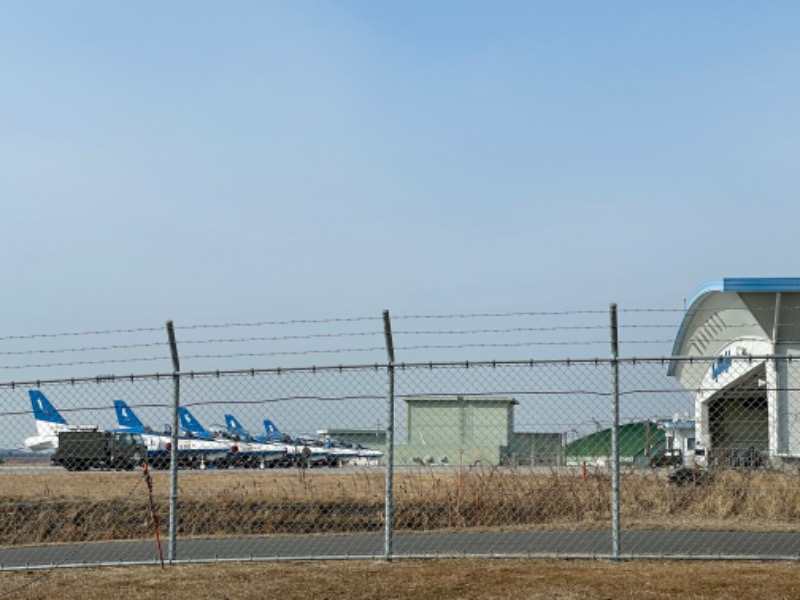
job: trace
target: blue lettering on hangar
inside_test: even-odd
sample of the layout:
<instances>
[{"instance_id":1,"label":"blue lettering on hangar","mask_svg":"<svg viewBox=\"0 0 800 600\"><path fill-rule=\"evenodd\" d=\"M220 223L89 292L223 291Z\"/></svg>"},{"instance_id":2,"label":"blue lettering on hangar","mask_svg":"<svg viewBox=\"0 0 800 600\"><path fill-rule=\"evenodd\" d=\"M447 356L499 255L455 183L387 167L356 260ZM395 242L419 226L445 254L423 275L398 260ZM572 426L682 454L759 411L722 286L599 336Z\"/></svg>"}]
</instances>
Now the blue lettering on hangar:
<instances>
[{"instance_id":1,"label":"blue lettering on hangar","mask_svg":"<svg viewBox=\"0 0 800 600\"><path fill-rule=\"evenodd\" d=\"M730 356L730 352L728 349L722 356L718 357L712 366L712 377L715 382L718 378L718 377L724 373L729 369L732 364L733 360Z\"/></svg>"}]
</instances>

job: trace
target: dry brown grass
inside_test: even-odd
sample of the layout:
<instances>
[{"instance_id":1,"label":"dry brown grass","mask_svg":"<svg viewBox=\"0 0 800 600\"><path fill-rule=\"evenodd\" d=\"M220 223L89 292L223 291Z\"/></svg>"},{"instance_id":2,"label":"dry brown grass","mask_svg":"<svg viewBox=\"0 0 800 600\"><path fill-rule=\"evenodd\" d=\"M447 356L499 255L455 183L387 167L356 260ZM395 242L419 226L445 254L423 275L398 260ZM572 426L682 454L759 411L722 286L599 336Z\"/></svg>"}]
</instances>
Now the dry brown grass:
<instances>
[{"instance_id":1,"label":"dry brown grass","mask_svg":"<svg viewBox=\"0 0 800 600\"><path fill-rule=\"evenodd\" d=\"M179 536L381 531L383 525L384 474L379 471L343 469L314 471L276 470L245 472L182 472L179 479L180 509ZM490 469L465 471L435 470L397 473L394 524L398 530L487 529L588 529L610 527L610 477L597 473L585 479L572 473ZM8 472L0 478L0 543L6 544L148 537L152 528L141 473ZM800 478L779 472L718 472L709 485L678 487L668 485L665 475L628 474L620 481L624 528L796 531L800 520ZM166 522L169 492L168 473L154 473L155 502L162 522Z\"/></svg>"},{"instance_id":2,"label":"dry brown grass","mask_svg":"<svg viewBox=\"0 0 800 600\"><path fill-rule=\"evenodd\" d=\"M166 596L245 600L269 595L283 600L345 598L351 599L452 598L671 598L677 596L714 599L762 598L793 599L800 597L800 567L797 563L628 561L460 560L373 562L284 562L174 566L164 570L149 567L12 572L0 572L0 598L90 600L123 594L145 599ZM188 472L180 474L180 491L184 517L181 535L278 531L323 531L327 525L357 531L382 526L384 476L380 471L298 471L255 472ZM425 471L418 473L398 473L395 485L398 504L398 529L473 528L605 528L609 526L610 483L606 475L596 474L584 480L573 475L491 470L480 471ZM140 473L30 473L6 471L0 478L0 534L4 543L151 536L151 527ZM667 485L665 476L628 475L621 480L624 527L796 530L800 508L800 483L796 477L774 473L719 473L710 486L678 488ZM163 517L168 503L169 479L167 473L154 474L156 503Z\"/></svg>"},{"instance_id":3,"label":"dry brown grass","mask_svg":"<svg viewBox=\"0 0 800 600\"><path fill-rule=\"evenodd\" d=\"M20 572L0 572L0 597L27 600L106 600L113 596L147 599L173 597L200 600L247 600L267 597L285 600L321 600L345 598L349 600L392 600L422 598L433 600L526 598L535 599L661 599L684 597L700 600L720 599L731 600L762 598L778 600L794 600L800 596L800 565L792 563L718 562L669 562L647 561L624 562L586 561L454 559L450 560L375 562L304 562L174 566L162 570L156 567L140 567Z\"/></svg>"}]
</instances>

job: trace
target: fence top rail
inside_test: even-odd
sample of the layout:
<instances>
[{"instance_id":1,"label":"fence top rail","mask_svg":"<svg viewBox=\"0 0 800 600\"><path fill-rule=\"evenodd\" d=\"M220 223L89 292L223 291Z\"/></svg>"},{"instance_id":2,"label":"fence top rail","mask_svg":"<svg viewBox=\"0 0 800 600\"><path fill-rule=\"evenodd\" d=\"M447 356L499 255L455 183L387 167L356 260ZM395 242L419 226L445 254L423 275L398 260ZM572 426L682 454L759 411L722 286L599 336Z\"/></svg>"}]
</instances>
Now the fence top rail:
<instances>
[{"instance_id":1,"label":"fence top rail","mask_svg":"<svg viewBox=\"0 0 800 600\"><path fill-rule=\"evenodd\" d=\"M258 368L200 371L182 371L119 375L114 374L80 377L27 380L0 382L0 388L37 387L44 385L89 383L98 383L159 379L216 377L229 376L325 372L363 371L367 370L378 371L382 370L435 369L503 367L567 366L588 365L600 366L615 363L620 365L686 363L708 363L720 360L719 356L664 356L651 357L555 359L495 360L471 361L444 361L385 363L315 366ZM746 363L758 361L773 360L793 362L793 355L743 355L741 356L724 356L725 360Z\"/></svg>"},{"instance_id":2,"label":"fence top rail","mask_svg":"<svg viewBox=\"0 0 800 600\"><path fill-rule=\"evenodd\" d=\"M0 382L0 388L31 387L38 387L45 385L91 383L99 383L153 379L161 379L168 380L176 378L215 377L238 375L277 374L295 372L300 372L370 370L379 370L388 368L385 364L375 363L367 365L348 365L326 366L257 368L221 370L160 372L140 374L129 374L121 375L109 374L94 376L25 380L6 382Z\"/></svg>"}]
</instances>

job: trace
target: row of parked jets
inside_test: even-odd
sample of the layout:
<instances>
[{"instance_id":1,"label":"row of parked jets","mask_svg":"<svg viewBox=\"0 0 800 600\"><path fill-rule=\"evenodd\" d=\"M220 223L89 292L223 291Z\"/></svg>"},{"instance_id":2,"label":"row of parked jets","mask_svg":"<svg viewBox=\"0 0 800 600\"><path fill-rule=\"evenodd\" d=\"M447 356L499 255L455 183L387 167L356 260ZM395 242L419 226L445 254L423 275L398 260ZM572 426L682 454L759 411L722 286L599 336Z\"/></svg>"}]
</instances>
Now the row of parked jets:
<instances>
[{"instance_id":1,"label":"row of parked jets","mask_svg":"<svg viewBox=\"0 0 800 600\"><path fill-rule=\"evenodd\" d=\"M296 465L309 466L339 466L350 463L373 464L384 454L380 451L329 439L307 438L293 438L283 433L268 419L264 420L265 435L253 435L231 414L224 414L225 426L206 429L186 407L179 407L179 435L177 439L178 466L200 468L219 467L259 468ZM146 426L123 400L113 400L119 427L108 431L140 435L147 450L149 464L156 468L168 468L171 460L173 437L167 426L162 433ZM28 390L37 428L37 435L25 439L23 443L28 450L36 452L56 451L60 432L98 428L70 425L40 390Z\"/></svg>"}]
</instances>

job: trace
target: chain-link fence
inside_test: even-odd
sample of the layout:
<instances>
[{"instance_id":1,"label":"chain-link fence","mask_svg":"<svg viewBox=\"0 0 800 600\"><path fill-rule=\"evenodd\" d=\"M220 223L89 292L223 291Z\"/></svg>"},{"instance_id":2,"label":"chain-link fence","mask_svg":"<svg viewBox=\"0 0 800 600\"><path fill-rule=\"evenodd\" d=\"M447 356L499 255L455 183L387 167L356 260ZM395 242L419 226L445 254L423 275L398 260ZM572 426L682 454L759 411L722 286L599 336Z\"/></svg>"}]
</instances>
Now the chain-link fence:
<instances>
[{"instance_id":1,"label":"chain-link fence","mask_svg":"<svg viewBox=\"0 0 800 600\"><path fill-rule=\"evenodd\" d=\"M794 362L786 357L735 356L722 358L526 361L395 364L191 373L65 380L0 386L2 433L30 451L10 454L0 468L0 565L5 568L64 565L301 558L467 556L676 557L797 558L800 554L800 495L795 462L800 454L800 414Z\"/></svg>"}]
</instances>

